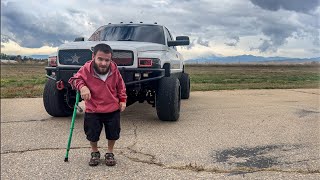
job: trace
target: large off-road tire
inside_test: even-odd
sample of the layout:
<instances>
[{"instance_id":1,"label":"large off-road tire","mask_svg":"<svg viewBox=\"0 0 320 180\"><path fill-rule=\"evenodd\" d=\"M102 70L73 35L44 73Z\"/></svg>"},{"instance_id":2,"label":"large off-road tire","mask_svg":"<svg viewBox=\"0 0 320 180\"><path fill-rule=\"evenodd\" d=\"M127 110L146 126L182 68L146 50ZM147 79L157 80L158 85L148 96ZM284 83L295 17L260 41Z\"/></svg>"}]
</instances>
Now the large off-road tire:
<instances>
[{"instance_id":1,"label":"large off-road tire","mask_svg":"<svg viewBox=\"0 0 320 180\"><path fill-rule=\"evenodd\" d=\"M56 87L56 83L54 80L48 79L45 86L43 96L43 100L44 106L48 114L55 117L66 117L72 115L73 111L74 110L70 107L68 105L64 96L65 94L65 90L58 90Z\"/></svg>"},{"instance_id":2,"label":"large off-road tire","mask_svg":"<svg viewBox=\"0 0 320 180\"><path fill-rule=\"evenodd\" d=\"M178 79L173 77L163 77L163 78L159 80L158 88L156 94L156 106L157 114L159 119L165 121L177 121L179 118L180 114L180 110L181 92L180 83Z\"/></svg>"},{"instance_id":3,"label":"large off-road tire","mask_svg":"<svg viewBox=\"0 0 320 180\"><path fill-rule=\"evenodd\" d=\"M179 80L180 80L181 90L181 99L189 99L190 95L190 81L189 74L185 73L182 73L182 74Z\"/></svg>"}]
</instances>

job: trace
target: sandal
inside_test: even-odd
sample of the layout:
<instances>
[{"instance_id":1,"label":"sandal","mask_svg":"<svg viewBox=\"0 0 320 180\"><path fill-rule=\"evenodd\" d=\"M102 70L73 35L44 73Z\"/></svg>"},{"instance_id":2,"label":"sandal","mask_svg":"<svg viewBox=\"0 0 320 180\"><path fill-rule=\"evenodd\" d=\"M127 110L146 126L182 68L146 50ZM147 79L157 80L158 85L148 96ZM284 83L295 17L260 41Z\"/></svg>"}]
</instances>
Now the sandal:
<instances>
[{"instance_id":1,"label":"sandal","mask_svg":"<svg viewBox=\"0 0 320 180\"><path fill-rule=\"evenodd\" d=\"M97 166L100 162L100 152L99 151L97 152L92 152L91 154L91 158L89 162L89 166Z\"/></svg>"},{"instance_id":2,"label":"sandal","mask_svg":"<svg viewBox=\"0 0 320 180\"><path fill-rule=\"evenodd\" d=\"M114 154L112 153L106 153L105 156L105 162L107 166L112 166L116 165L116 161L114 157Z\"/></svg>"}]
</instances>

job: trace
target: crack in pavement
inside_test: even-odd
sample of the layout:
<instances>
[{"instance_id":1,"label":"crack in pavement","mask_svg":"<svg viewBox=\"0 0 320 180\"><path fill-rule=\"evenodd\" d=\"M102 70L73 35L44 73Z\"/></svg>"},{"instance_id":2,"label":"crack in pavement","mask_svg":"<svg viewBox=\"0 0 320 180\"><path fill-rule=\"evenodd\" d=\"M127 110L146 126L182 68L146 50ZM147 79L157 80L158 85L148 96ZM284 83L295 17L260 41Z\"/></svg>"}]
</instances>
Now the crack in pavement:
<instances>
[{"instance_id":1,"label":"crack in pavement","mask_svg":"<svg viewBox=\"0 0 320 180\"><path fill-rule=\"evenodd\" d=\"M132 121L134 128L134 140L133 144L125 148L130 151L129 152L129 153L141 155L146 156L149 158L147 159L142 159L138 157L133 157L127 154L123 151L120 151L120 154L130 160L134 162L147 164L151 165L155 165L159 167L161 167L165 169L182 170L188 170L196 172L222 173L237 174L242 174L258 172L275 172L292 173L309 174L320 173L320 170L284 170L276 168L265 168L243 167L239 167L232 169L228 170L217 168L207 168L201 165L194 164L190 163L186 165L178 166L168 166L161 162L157 162L156 155L153 155L148 153L144 153L134 149L134 147L137 143L138 134L137 133L138 126Z\"/></svg>"},{"instance_id":2,"label":"crack in pavement","mask_svg":"<svg viewBox=\"0 0 320 180\"><path fill-rule=\"evenodd\" d=\"M36 151L51 150L66 150L66 148L62 148L58 147L56 148L38 148L34 149L18 150L8 150L0 153L1 154L11 154L20 153L31 152ZM78 149L91 148L88 146L82 146L78 147L72 147L69 149Z\"/></svg>"},{"instance_id":3,"label":"crack in pavement","mask_svg":"<svg viewBox=\"0 0 320 180\"><path fill-rule=\"evenodd\" d=\"M143 153L133 148L137 143L138 134L137 133L138 126L132 121L134 128L134 140L133 144L123 148L117 148L120 150L119 154L134 162L138 163L142 163L151 165L155 165L161 167L165 169L182 170L187 170L195 172L221 173L233 175L243 174L258 172L275 172L290 173L309 174L320 173L320 170L284 170L276 168L263 168L243 167L239 167L227 170L219 168L207 168L202 165L194 164L190 163L185 165L175 166L168 166L161 162L157 162L156 156L148 153ZM1 155L6 154L10 154L30 152L36 151L49 150L66 150L66 148L38 148L36 149L31 149L16 151L12 150L1 152ZM144 159L137 157L133 157L129 155L130 153L145 156L149 158ZM83 149L90 148L90 146L81 146L77 147L72 147L69 149ZM129 154L126 154L125 150L129 150Z\"/></svg>"},{"instance_id":4,"label":"crack in pavement","mask_svg":"<svg viewBox=\"0 0 320 180\"><path fill-rule=\"evenodd\" d=\"M5 121L0 123L4 123L2 124L16 123L28 122L43 121L47 121L53 118L51 117L49 118L48 118L37 120L32 119L28 120L18 121Z\"/></svg>"},{"instance_id":5,"label":"crack in pavement","mask_svg":"<svg viewBox=\"0 0 320 180\"><path fill-rule=\"evenodd\" d=\"M131 157L127 155L122 151L120 151L120 155L122 155L130 160L134 162L141 163L143 163L151 165L155 165L161 167L165 169L182 170L188 170L196 172L200 172L219 173L242 174L258 172L277 172L292 173L309 174L320 173L320 170L285 170L273 168L261 168L263 169L255 168L245 168L245 167L230 169L232 170L227 170L216 168L205 168L204 166L190 163L186 165L182 166L167 166L164 164L160 162L155 162L156 158L155 155L153 155L136 151L137 150L131 150L134 152L151 157L151 160L144 160L137 158ZM13 151L11 150L6 152L2 152L1 155L6 154L10 154L21 153L37 151L48 150L64 150L67 148L39 148L37 149L30 149L18 151ZM91 148L88 146L81 146L79 147L73 147L69 149L82 149Z\"/></svg>"},{"instance_id":6,"label":"crack in pavement","mask_svg":"<svg viewBox=\"0 0 320 180\"><path fill-rule=\"evenodd\" d=\"M190 163L186 165L178 166L167 166L164 164L160 162L156 162L156 157L155 155L147 154L135 151L136 152L140 154L151 156L153 158L150 160L145 160L134 157L131 157L127 155L122 152L120 154L132 161L139 163L142 163L151 165L155 165L159 167L161 167L165 169L182 170L187 170L195 172L199 172L218 173L227 173L232 174L236 173L241 174L251 173L260 172L275 172L292 173L307 174L311 174L320 173L320 170L299 170L301 169L295 170L286 170L275 168L253 168L239 167L228 170L217 168L207 168L201 165L197 165L195 162L194 164Z\"/></svg>"},{"instance_id":7,"label":"crack in pavement","mask_svg":"<svg viewBox=\"0 0 320 180\"><path fill-rule=\"evenodd\" d=\"M126 148L130 149L129 150L131 149L136 145L137 141L137 131L138 127L137 126L134 122L133 120L132 123L134 127L134 143Z\"/></svg>"},{"instance_id":8,"label":"crack in pavement","mask_svg":"<svg viewBox=\"0 0 320 180\"><path fill-rule=\"evenodd\" d=\"M284 170L276 168L254 168L240 167L228 170L221 169L217 168L206 168L203 166L191 163L184 166L170 166L165 168L169 169L188 170L199 172L203 172L220 173L245 173L264 172L277 172L292 173L309 174L320 173L320 170Z\"/></svg>"},{"instance_id":9,"label":"crack in pavement","mask_svg":"<svg viewBox=\"0 0 320 180\"><path fill-rule=\"evenodd\" d=\"M66 147L50 147L48 148L37 148L33 149L17 150L5 150L5 151L0 153L1 155L4 154L15 154L19 153L20 154L28 152L42 151L51 150L66 150ZM70 150L75 149L88 149L92 147L88 146L79 146L77 147L70 147ZM113 148L116 149L121 150L126 148ZM98 148L102 148L104 147L98 146Z\"/></svg>"},{"instance_id":10,"label":"crack in pavement","mask_svg":"<svg viewBox=\"0 0 320 180\"><path fill-rule=\"evenodd\" d=\"M132 161L137 162L145 163L149 164L153 164L159 166L164 166L164 164L160 162L156 162L156 156L151 154L145 153L139 151L134 149L134 147L137 143L137 136L138 138L137 132L138 126L132 120L132 123L134 127L134 140L133 144L125 148L130 151L128 152L130 153L137 154L149 157L149 160L146 160L140 159L136 157L132 157L128 155L126 155L124 151L121 151L120 154Z\"/></svg>"}]
</instances>

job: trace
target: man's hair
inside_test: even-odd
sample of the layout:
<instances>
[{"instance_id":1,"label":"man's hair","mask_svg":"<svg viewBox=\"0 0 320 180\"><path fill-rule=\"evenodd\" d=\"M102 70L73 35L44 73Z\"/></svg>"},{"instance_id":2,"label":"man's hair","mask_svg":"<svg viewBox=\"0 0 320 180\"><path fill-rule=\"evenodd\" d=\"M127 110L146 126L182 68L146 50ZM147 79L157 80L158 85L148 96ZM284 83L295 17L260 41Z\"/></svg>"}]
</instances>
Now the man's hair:
<instances>
[{"instance_id":1,"label":"man's hair","mask_svg":"<svg viewBox=\"0 0 320 180\"><path fill-rule=\"evenodd\" d=\"M101 51L107 54L111 53L112 56L113 52L113 51L109 45L102 43L101 44L97 44L97 45L93 47L93 52L95 56L99 50L100 51Z\"/></svg>"}]
</instances>

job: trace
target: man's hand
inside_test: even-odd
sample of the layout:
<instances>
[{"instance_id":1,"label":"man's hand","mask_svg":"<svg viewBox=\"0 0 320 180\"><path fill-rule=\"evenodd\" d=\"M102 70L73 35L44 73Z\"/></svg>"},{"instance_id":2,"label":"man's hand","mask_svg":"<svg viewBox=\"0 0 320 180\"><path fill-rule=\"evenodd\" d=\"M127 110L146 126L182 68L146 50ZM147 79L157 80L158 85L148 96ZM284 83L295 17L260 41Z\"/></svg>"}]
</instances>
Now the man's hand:
<instances>
[{"instance_id":1,"label":"man's hand","mask_svg":"<svg viewBox=\"0 0 320 180\"><path fill-rule=\"evenodd\" d=\"M81 98L86 101L86 100L90 100L91 99L91 95L90 91L87 86L83 86L80 90Z\"/></svg>"},{"instance_id":2,"label":"man's hand","mask_svg":"<svg viewBox=\"0 0 320 180\"><path fill-rule=\"evenodd\" d=\"M123 112L125 110L126 106L126 102L120 102L119 105L120 112Z\"/></svg>"}]
</instances>

